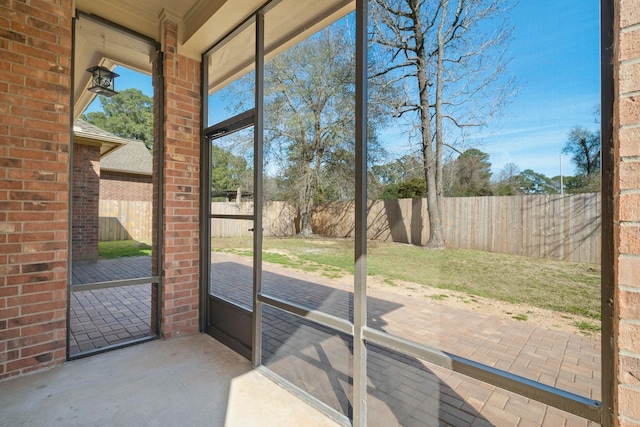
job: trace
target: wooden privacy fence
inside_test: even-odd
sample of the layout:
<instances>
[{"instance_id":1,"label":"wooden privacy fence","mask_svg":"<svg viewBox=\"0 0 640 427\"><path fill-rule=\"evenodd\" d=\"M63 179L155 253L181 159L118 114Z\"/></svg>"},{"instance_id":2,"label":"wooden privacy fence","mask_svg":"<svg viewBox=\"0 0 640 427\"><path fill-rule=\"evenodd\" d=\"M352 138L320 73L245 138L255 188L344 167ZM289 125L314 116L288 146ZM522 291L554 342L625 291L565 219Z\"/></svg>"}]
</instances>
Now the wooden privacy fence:
<instances>
[{"instance_id":1,"label":"wooden privacy fence","mask_svg":"<svg viewBox=\"0 0 640 427\"><path fill-rule=\"evenodd\" d=\"M152 236L152 203L139 201L100 200L99 209L99 241L132 240L151 242ZM264 236L290 236L296 234L295 225L296 209L286 202L268 202L264 204L263 226ZM252 232L248 228L253 228L253 224L246 220L220 219L211 219L212 237L224 237L251 236ZM221 202L212 204L212 214L250 215L253 211L253 202Z\"/></svg>"},{"instance_id":2,"label":"wooden privacy fence","mask_svg":"<svg viewBox=\"0 0 640 427\"><path fill-rule=\"evenodd\" d=\"M263 206L263 235L268 237L285 236L291 236L296 234L295 224L296 216L296 210L292 205L286 202L277 201L275 202L265 202ZM226 219L211 219L211 231L212 237L232 237L251 236L253 232L248 229L253 228L253 222L248 220ZM253 212L253 202L215 202L211 204L211 210L212 214L223 215L221 214L234 215L251 215Z\"/></svg>"},{"instance_id":3,"label":"wooden privacy fence","mask_svg":"<svg viewBox=\"0 0 640 427\"><path fill-rule=\"evenodd\" d=\"M143 201L109 200L99 200L99 241L134 240L146 242L151 242L152 238L152 203Z\"/></svg>"},{"instance_id":4,"label":"wooden privacy fence","mask_svg":"<svg viewBox=\"0 0 640 427\"><path fill-rule=\"evenodd\" d=\"M486 197L444 198L443 226L447 247L472 249L542 258L560 259L577 262L599 263L601 255L600 242L601 202L600 193L584 193L586 194ZM424 245L430 235L426 199L401 199L371 202L368 207L368 238L404 243ZM337 237L349 237L353 233L354 206L353 202L327 204L317 207L313 220L314 231L323 235Z\"/></svg>"},{"instance_id":5,"label":"wooden privacy fence","mask_svg":"<svg viewBox=\"0 0 640 427\"><path fill-rule=\"evenodd\" d=\"M447 247L473 249L534 257L559 259L577 262L599 263L601 255L600 240L601 205L600 192L570 195L444 198L443 226ZM425 199L402 199L370 202L368 206L368 239L424 245L428 239L429 231L428 215ZM100 241L132 239L144 241L151 241L152 206L150 202L100 200ZM355 207L353 201L319 205L314 211L312 222L314 233L328 237L351 237L353 233ZM266 202L263 211L263 236L291 236L296 234L296 209L287 202ZM211 219L212 237L252 236L253 223L247 220ZM212 202L212 214L249 215L253 212L253 202Z\"/></svg>"}]
</instances>

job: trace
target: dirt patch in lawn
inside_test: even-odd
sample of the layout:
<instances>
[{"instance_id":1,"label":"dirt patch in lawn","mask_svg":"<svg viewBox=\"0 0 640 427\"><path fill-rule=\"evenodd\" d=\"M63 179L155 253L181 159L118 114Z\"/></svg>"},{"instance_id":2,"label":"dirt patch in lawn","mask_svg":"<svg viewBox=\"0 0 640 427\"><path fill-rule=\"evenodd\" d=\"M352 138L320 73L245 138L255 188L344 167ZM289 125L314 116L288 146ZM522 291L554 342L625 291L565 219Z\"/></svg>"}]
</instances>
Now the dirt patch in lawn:
<instances>
[{"instance_id":1,"label":"dirt patch in lawn","mask_svg":"<svg viewBox=\"0 0 640 427\"><path fill-rule=\"evenodd\" d=\"M430 287L400 280L392 280L379 276L367 276L368 291L372 295L379 291L423 299L426 301L494 317L522 322L546 329L563 331L571 334L587 336L601 340L600 321L592 318L558 312L525 304L514 304L494 299L477 296L462 292ZM287 265L276 264L269 262L263 262L273 271L279 271L285 274L301 277L309 275L327 278L340 284L341 289L352 290L354 280L353 275L326 269L318 265L316 269L304 270ZM218 253L218 257L224 256L232 257L237 261L237 255ZM289 253L283 250L284 255Z\"/></svg>"},{"instance_id":2,"label":"dirt patch in lawn","mask_svg":"<svg viewBox=\"0 0 640 427\"><path fill-rule=\"evenodd\" d=\"M390 280L380 276L368 276L366 281L371 294L378 290L423 299L434 303L495 317L520 321L539 327L592 337L596 339L601 339L600 324L598 320L571 314L567 314L523 304L513 304L498 300L468 294L463 292L429 287L414 283L398 280ZM329 274L321 269L314 271L305 271L285 266L286 271L296 270L302 275L311 275L331 278L348 288L352 287L354 282L353 275L347 274ZM283 268L282 266L269 263L274 269Z\"/></svg>"},{"instance_id":3,"label":"dirt patch in lawn","mask_svg":"<svg viewBox=\"0 0 640 427\"><path fill-rule=\"evenodd\" d=\"M396 280L392 281L380 277L368 276L367 281L368 289L379 290L417 298L423 298L444 305L495 317L512 319L525 322L539 327L567 332L573 334L579 334L600 339L599 321L595 319L562 313L521 304L517 305L497 300L467 294L450 290L426 287L418 284ZM341 280L347 280L351 279L344 276Z\"/></svg>"}]
</instances>

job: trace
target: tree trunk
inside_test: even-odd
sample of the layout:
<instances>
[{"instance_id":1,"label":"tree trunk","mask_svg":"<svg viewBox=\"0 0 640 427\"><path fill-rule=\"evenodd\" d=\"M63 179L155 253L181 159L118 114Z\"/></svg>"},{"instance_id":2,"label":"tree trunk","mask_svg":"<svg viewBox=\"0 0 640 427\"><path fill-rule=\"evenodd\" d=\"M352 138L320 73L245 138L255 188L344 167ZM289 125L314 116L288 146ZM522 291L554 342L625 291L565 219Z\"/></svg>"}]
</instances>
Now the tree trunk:
<instances>
[{"instance_id":1,"label":"tree trunk","mask_svg":"<svg viewBox=\"0 0 640 427\"><path fill-rule=\"evenodd\" d=\"M437 54L436 77L435 112L435 196L434 200L435 208L431 210L437 211L437 217L431 222L431 211L429 211L430 221L430 236L427 246L434 248L444 248L444 236L442 224L443 202L443 147L444 143L443 130L443 92L444 66L443 62L444 56L444 44L443 37L444 25L448 8L448 0L442 0L442 14L440 23L438 27L437 38L438 47Z\"/></svg>"},{"instance_id":2,"label":"tree trunk","mask_svg":"<svg viewBox=\"0 0 640 427\"><path fill-rule=\"evenodd\" d=\"M317 191L321 165L321 160L323 152L320 146L319 119L316 123L317 131L314 136L314 140L311 145L312 151L307 159L304 172L302 176L303 183L300 202L299 200L301 224L300 231L298 235L307 237L313 235L312 225L311 221L315 195Z\"/></svg>"},{"instance_id":3,"label":"tree trunk","mask_svg":"<svg viewBox=\"0 0 640 427\"><path fill-rule=\"evenodd\" d=\"M300 212L301 223L301 227L299 232L298 235L304 237L308 237L314 234L313 233L313 232L311 224L311 213L312 212L309 211L305 212Z\"/></svg>"},{"instance_id":4,"label":"tree trunk","mask_svg":"<svg viewBox=\"0 0 640 427\"><path fill-rule=\"evenodd\" d=\"M427 208L429 219L429 239L425 246L431 249L442 249L445 247L444 242L444 236L440 212L436 181L436 167L433 157L433 153L429 156L425 156L425 172L427 187Z\"/></svg>"},{"instance_id":5,"label":"tree trunk","mask_svg":"<svg viewBox=\"0 0 640 427\"><path fill-rule=\"evenodd\" d=\"M307 168L307 173L302 177L305 182L301 195L301 199L299 202L299 208L301 223L299 234L301 236L311 236L313 233L311 221L313 206L313 200L317 186L316 183L317 179L314 179L313 172L314 172L312 168Z\"/></svg>"},{"instance_id":6,"label":"tree trunk","mask_svg":"<svg viewBox=\"0 0 640 427\"><path fill-rule=\"evenodd\" d=\"M417 71L417 76L421 109L420 110L420 121L422 140L422 157L427 190L427 208L429 219L429 238L425 246L434 249L444 249L444 237L438 195L438 162L435 155L432 136L429 94L429 82L427 76L427 60L424 45L424 38L421 30L420 7L418 2L412 2L412 8L414 27L414 34L416 41L418 62Z\"/></svg>"}]
</instances>

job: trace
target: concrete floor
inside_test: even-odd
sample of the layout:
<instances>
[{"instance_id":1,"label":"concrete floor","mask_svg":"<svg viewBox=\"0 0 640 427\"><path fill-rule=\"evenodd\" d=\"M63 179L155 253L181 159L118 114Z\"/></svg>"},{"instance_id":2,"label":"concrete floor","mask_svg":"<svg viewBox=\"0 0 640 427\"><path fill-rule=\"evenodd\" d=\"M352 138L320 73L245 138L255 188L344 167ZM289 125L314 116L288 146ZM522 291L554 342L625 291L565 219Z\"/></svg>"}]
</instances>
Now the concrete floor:
<instances>
[{"instance_id":1,"label":"concrete floor","mask_svg":"<svg viewBox=\"0 0 640 427\"><path fill-rule=\"evenodd\" d=\"M51 370L0 382L0 426L274 426L338 426L334 422L256 371L252 371L249 362L207 335L199 334L165 341L155 341L70 362Z\"/></svg>"}]
</instances>

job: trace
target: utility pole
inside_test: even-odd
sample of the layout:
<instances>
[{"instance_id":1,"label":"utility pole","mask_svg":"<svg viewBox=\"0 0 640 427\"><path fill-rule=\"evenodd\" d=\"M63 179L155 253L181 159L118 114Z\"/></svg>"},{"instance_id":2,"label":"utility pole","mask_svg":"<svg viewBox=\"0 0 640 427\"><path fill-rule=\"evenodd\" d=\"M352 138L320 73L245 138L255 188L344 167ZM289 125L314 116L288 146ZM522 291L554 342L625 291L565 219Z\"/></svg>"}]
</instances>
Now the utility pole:
<instances>
[{"instance_id":1,"label":"utility pole","mask_svg":"<svg viewBox=\"0 0 640 427\"><path fill-rule=\"evenodd\" d=\"M560 154L560 189L561 195L564 195L563 176L562 165L562 154Z\"/></svg>"}]
</instances>

